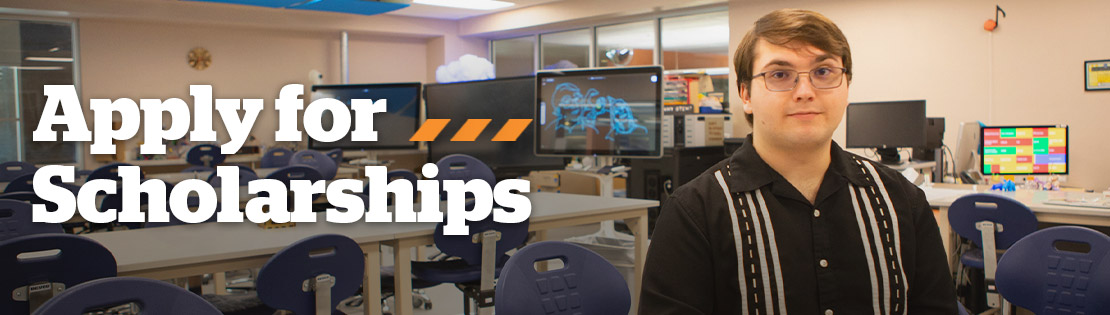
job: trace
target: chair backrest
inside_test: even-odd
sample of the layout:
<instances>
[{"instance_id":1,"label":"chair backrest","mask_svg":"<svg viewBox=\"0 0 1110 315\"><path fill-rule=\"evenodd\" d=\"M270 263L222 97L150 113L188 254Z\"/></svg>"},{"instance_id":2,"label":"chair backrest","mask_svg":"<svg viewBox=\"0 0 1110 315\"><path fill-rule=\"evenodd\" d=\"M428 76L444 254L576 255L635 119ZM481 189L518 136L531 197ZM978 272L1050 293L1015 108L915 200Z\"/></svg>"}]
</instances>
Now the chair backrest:
<instances>
[{"instance_id":1,"label":"chair backrest","mask_svg":"<svg viewBox=\"0 0 1110 315\"><path fill-rule=\"evenodd\" d=\"M492 188L496 183L496 178L492 170L483 162L471 156L463 154L454 154L443 157L435 163L438 170L438 175L434 178L439 181L450 180L457 180L468 181L477 179L486 181ZM446 200L448 195L446 191L442 191L440 196L441 200ZM472 194L467 193L466 198L468 199L472 198Z\"/></svg>"},{"instance_id":2,"label":"chair backrest","mask_svg":"<svg viewBox=\"0 0 1110 315\"><path fill-rule=\"evenodd\" d=\"M0 194L0 200L16 200L26 202L33 204L42 204L46 205L47 211L56 211L58 207L56 203L48 201L40 197L32 192L24 192L15 192Z\"/></svg>"},{"instance_id":3,"label":"chair backrest","mask_svg":"<svg viewBox=\"0 0 1110 315\"><path fill-rule=\"evenodd\" d=\"M502 270L495 294L495 312L506 314L628 314L631 304L631 296L625 280L616 268L599 255L581 246L561 241L544 241L526 246L511 257ZM563 268L541 272L535 270L535 263L556 259L563 261Z\"/></svg>"},{"instance_id":4,"label":"chair backrest","mask_svg":"<svg viewBox=\"0 0 1110 315\"><path fill-rule=\"evenodd\" d=\"M334 284L331 288L330 304L327 309L333 312L340 301L353 295L362 284L364 275L364 254L356 242L345 236L333 234L322 234L309 237L296 242L282 250L269 259L259 272L256 282L258 297L267 305L276 309L289 310L296 314L316 314L316 293L311 290L307 292L301 288L307 279L315 279L324 274L334 277Z\"/></svg>"},{"instance_id":5,"label":"chair backrest","mask_svg":"<svg viewBox=\"0 0 1110 315\"><path fill-rule=\"evenodd\" d=\"M33 181L35 174L31 174L26 174L10 181L3 191L3 193L22 192L34 192ZM62 182L60 177L55 176L50 178L50 182L55 185L66 189L72 192L76 195L81 187L76 185Z\"/></svg>"},{"instance_id":6,"label":"chair backrest","mask_svg":"<svg viewBox=\"0 0 1110 315\"><path fill-rule=\"evenodd\" d=\"M220 149L218 146L210 144L202 144L191 147L186 154L186 162L192 165L214 167L223 162L226 158L226 156L222 154Z\"/></svg>"},{"instance_id":7,"label":"chair backrest","mask_svg":"<svg viewBox=\"0 0 1110 315\"><path fill-rule=\"evenodd\" d=\"M33 284L59 284L67 288L71 288L81 283L96 279L116 276L116 260L109 250L93 240L79 236L64 234L35 234L23 236L0 242L0 282L0 292L10 293ZM10 298L0 298L0 314L29 314L31 305L27 299L18 301ZM43 256L31 258L26 256Z\"/></svg>"},{"instance_id":8,"label":"chair backrest","mask_svg":"<svg viewBox=\"0 0 1110 315\"><path fill-rule=\"evenodd\" d=\"M216 170L212 167L196 165L195 165L186 168L181 171L182 173L207 172L213 172Z\"/></svg>"},{"instance_id":9,"label":"chair backrest","mask_svg":"<svg viewBox=\"0 0 1110 315\"><path fill-rule=\"evenodd\" d=\"M32 174L38 169L32 164L27 162L15 161L10 161L8 162L0 163L0 182L9 182L18 177L28 174Z\"/></svg>"},{"instance_id":10,"label":"chair backrest","mask_svg":"<svg viewBox=\"0 0 1110 315\"><path fill-rule=\"evenodd\" d=\"M483 162L471 156L463 154L453 154L444 157L437 161L438 174L434 179L441 180L462 180L466 181L470 180L479 179L484 180L492 186L496 183L496 178L492 170Z\"/></svg>"},{"instance_id":11,"label":"chair backrest","mask_svg":"<svg viewBox=\"0 0 1110 315\"><path fill-rule=\"evenodd\" d=\"M1033 233L1015 243L1002 257L998 265L995 283L999 292L1007 301L1038 314L1103 314L1110 309L1110 237L1092 229L1075 226L1062 226L1044 229Z\"/></svg>"},{"instance_id":12,"label":"chair backrest","mask_svg":"<svg viewBox=\"0 0 1110 315\"><path fill-rule=\"evenodd\" d=\"M62 226L56 223L37 223L32 221L32 204L27 202L7 199L2 199L0 202L0 241L9 239L24 235L51 233L64 233Z\"/></svg>"},{"instance_id":13,"label":"chair backrest","mask_svg":"<svg viewBox=\"0 0 1110 315\"><path fill-rule=\"evenodd\" d=\"M194 315L218 315L222 314L217 308L196 294L163 281L133 277L116 277L90 281L66 290L43 305L34 314L38 315L63 314L83 314L87 312L133 303L139 307L139 314ZM135 314L126 311L125 314Z\"/></svg>"},{"instance_id":14,"label":"chair backrest","mask_svg":"<svg viewBox=\"0 0 1110 315\"><path fill-rule=\"evenodd\" d=\"M6 240L25 235L53 233L65 233L60 223L49 223L33 222L32 217L32 201L23 201L12 199L0 199L0 241Z\"/></svg>"},{"instance_id":15,"label":"chair backrest","mask_svg":"<svg viewBox=\"0 0 1110 315\"><path fill-rule=\"evenodd\" d=\"M437 224L434 239L436 247L444 253L450 256L459 257L471 265L480 265L482 260L482 244L474 242L473 235L480 234L486 231L493 230L501 232L501 238L497 243L495 257L500 257L508 251L521 246L527 241L529 224L529 219L519 223L500 223L493 220L493 214L481 221L468 222L470 235L444 235L444 223ZM473 202L466 203L468 211L473 207Z\"/></svg>"},{"instance_id":16,"label":"chair backrest","mask_svg":"<svg viewBox=\"0 0 1110 315\"><path fill-rule=\"evenodd\" d=\"M134 166L126 163L112 163L98 168L88 175L86 182L99 179L106 179L119 181L121 179L118 173L119 172L118 168L121 166ZM145 174L140 173L141 178L145 178Z\"/></svg>"},{"instance_id":17,"label":"chair backrest","mask_svg":"<svg viewBox=\"0 0 1110 315\"><path fill-rule=\"evenodd\" d=\"M337 148L326 152L324 153L329 157L338 165L342 164L343 152L341 148Z\"/></svg>"},{"instance_id":18,"label":"chair backrest","mask_svg":"<svg viewBox=\"0 0 1110 315\"><path fill-rule=\"evenodd\" d=\"M269 150L261 157L260 168L268 168L283 167L288 165L293 153L291 150L283 148L274 148Z\"/></svg>"},{"instance_id":19,"label":"chair backrest","mask_svg":"<svg viewBox=\"0 0 1110 315\"><path fill-rule=\"evenodd\" d=\"M30 173L18 177L10 181L9 181L8 185L4 188L3 193L19 192L23 191L30 192L34 192L33 185L34 173Z\"/></svg>"},{"instance_id":20,"label":"chair backrest","mask_svg":"<svg viewBox=\"0 0 1110 315\"><path fill-rule=\"evenodd\" d=\"M322 175L324 180L331 180L336 176L338 169L338 165L329 157L324 153L314 150L304 150L294 153L289 162L291 165L307 165L317 170Z\"/></svg>"},{"instance_id":21,"label":"chair backrest","mask_svg":"<svg viewBox=\"0 0 1110 315\"><path fill-rule=\"evenodd\" d=\"M996 225L1000 224L1004 227L1001 232L996 232L995 238L996 248L1001 249L1009 248L1013 243L1037 229L1038 222L1032 211L1025 205L1009 197L993 194L980 193L967 195L958 199L951 204L948 211L948 219L953 230L959 235L972 241L978 246L983 247L982 234L976 227L976 223L984 221L994 222Z\"/></svg>"},{"instance_id":22,"label":"chair backrest","mask_svg":"<svg viewBox=\"0 0 1110 315\"><path fill-rule=\"evenodd\" d=\"M418 193L417 186L418 177L415 173L409 170L403 169L388 171L386 178L387 183L392 181L396 179L405 179L409 181L412 185L413 189L413 198L416 198ZM370 190L369 183L364 186L364 193L368 194ZM393 196L389 195L387 203L391 206L393 203Z\"/></svg>"},{"instance_id":23,"label":"chair backrest","mask_svg":"<svg viewBox=\"0 0 1110 315\"><path fill-rule=\"evenodd\" d=\"M291 180L309 180L314 181L323 179L323 176L314 168L304 165L292 165L283 167L273 172L266 176L267 179L276 179L288 185Z\"/></svg>"},{"instance_id":24,"label":"chair backrest","mask_svg":"<svg viewBox=\"0 0 1110 315\"><path fill-rule=\"evenodd\" d=\"M258 175L252 170L248 168L244 167L239 167L239 186L245 186L249 184L249 182L254 180L259 179ZM218 176L216 172L214 172L207 178L207 182L214 187L220 187L222 183L222 179Z\"/></svg>"}]
</instances>

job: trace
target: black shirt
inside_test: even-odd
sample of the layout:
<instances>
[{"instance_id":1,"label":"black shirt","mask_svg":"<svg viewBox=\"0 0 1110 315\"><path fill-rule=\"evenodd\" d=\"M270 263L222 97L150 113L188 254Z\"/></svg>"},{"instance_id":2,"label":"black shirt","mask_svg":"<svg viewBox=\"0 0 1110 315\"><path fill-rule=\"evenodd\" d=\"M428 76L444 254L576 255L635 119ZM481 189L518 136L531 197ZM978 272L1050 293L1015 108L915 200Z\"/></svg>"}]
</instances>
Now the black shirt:
<instances>
[{"instance_id":1,"label":"black shirt","mask_svg":"<svg viewBox=\"0 0 1110 315\"><path fill-rule=\"evenodd\" d=\"M641 314L862 314L956 314L955 288L950 276L937 225L923 192L895 171L845 151L833 142L830 162L813 205L783 177L764 162L753 147L750 135L746 145L681 188L664 204L649 247L639 308Z\"/></svg>"}]
</instances>

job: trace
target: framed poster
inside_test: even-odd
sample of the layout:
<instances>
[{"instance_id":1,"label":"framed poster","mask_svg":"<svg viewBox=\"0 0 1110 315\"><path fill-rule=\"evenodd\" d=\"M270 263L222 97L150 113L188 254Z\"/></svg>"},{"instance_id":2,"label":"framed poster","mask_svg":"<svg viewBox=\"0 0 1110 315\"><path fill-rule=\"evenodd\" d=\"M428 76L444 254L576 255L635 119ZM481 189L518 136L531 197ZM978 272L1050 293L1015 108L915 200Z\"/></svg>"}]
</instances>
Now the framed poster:
<instances>
[{"instance_id":1,"label":"framed poster","mask_svg":"<svg viewBox=\"0 0 1110 315\"><path fill-rule=\"evenodd\" d=\"M1110 90L1110 60L1094 60L1092 61L1085 61L1084 73L1085 77L1085 91L1106 90Z\"/></svg>"}]
</instances>

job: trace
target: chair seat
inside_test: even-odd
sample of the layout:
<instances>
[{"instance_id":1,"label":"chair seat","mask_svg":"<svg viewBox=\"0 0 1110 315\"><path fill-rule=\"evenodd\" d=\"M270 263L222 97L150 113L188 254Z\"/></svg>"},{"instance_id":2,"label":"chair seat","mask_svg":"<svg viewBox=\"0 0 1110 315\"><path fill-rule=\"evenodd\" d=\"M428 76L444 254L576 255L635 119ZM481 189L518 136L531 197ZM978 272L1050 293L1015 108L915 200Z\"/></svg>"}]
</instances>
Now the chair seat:
<instances>
[{"instance_id":1,"label":"chair seat","mask_svg":"<svg viewBox=\"0 0 1110 315\"><path fill-rule=\"evenodd\" d=\"M412 262L412 271L414 278L443 283L459 283L481 281L481 265L476 265L470 266L463 260L454 260L419 262ZM503 265L507 262L509 255L503 255L499 260L495 272L495 278L499 275Z\"/></svg>"},{"instance_id":2,"label":"chair seat","mask_svg":"<svg viewBox=\"0 0 1110 315\"><path fill-rule=\"evenodd\" d=\"M978 269L985 269L984 265L983 254L982 249L978 248L973 248L965 252L961 257L961 263L967 266L972 267ZM1002 256L1001 254L997 254L998 258Z\"/></svg>"},{"instance_id":3,"label":"chair seat","mask_svg":"<svg viewBox=\"0 0 1110 315\"><path fill-rule=\"evenodd\" d=\"M393 266L386 266L381 269L381 282L383 293L388 292L394 292L394 282L395 270ZM412 289L422 289L436 286L442 282L435 282L417 278L418 277L413 277L412 282Z\"/></svg>"}]
</instances>

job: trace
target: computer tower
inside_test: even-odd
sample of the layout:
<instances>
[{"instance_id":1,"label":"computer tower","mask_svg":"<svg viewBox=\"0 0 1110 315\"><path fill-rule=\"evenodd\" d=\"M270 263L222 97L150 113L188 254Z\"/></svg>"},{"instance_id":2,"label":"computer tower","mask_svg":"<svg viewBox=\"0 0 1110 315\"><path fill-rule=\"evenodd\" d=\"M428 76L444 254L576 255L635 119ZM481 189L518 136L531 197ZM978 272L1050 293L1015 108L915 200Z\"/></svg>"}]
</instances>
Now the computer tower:
<instances>
[{"instance_id":1,"label":"computer tower","mask_svg":"<svg viewBox=\"0 0 1110 315\"><path fill-rule=\"evenodd\" d=\"M690 181L720 161L730 156L732 152L726 152L725 147L715 146L717 147L666 148L661 159L630 159L631 170L629 174L627 190L629 197L634 198L658 200L662 203L667 201L670 195L680 186ZM649 236L654 229L655 221L659 214L660 207L649 208Z\"/></svg>"},{"instance_id":2,"label":"computer tower","mask_svg":"<svg viewBox=\"0 0 1110 315\"><path fill-rule=\"evenodd\" d=\"M916 161L932 161L936 160L935 154L936 150L941 148L943 144L943 136L945 129L945 125L944 118L930 117L926 121L925 129L926 135L926 145L923 147L914 147L912 153L912 159Z\"/></svg>"}]
</instances>

